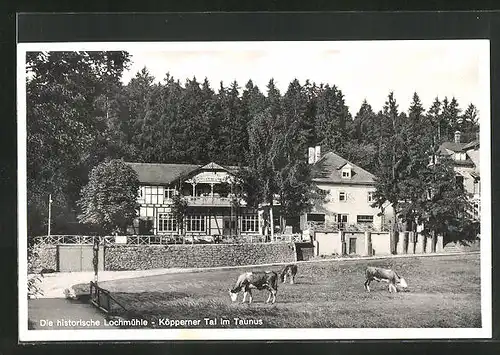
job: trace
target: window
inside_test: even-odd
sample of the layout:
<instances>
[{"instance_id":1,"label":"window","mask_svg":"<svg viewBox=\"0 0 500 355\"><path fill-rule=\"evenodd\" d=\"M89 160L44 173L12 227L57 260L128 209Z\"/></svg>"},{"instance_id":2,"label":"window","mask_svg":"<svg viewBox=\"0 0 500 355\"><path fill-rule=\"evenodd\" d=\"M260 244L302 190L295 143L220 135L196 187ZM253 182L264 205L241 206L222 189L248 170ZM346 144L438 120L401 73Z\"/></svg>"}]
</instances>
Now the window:
<instances>
[{"instance_id":1,"label":"window","mask_svg":"<svg viewBox=\"0 0 500 355\"><path fill-rule=\"evenodd\" d=\"M342 178L350 178L350 170L346 170L348 169L342 171Z\"/></svg>"},{"instance_id":2,"label":"window","mask_svg":"<svg viewBox=\"0 0 500 355\"><path fill-rule=\"evenodd\" d=\"M190 215L186 216L186 229L188 232L193 231L205 231L205 217L200 215Z\"/></svg>"},{"instance_id":3,"label":"window","mask_svg":"<svg viewBox=\"0 0 500 355\"><path fill-rule=\"evenodd\" d=\"M373 215L358 215L357 218L357 222L358 224L362 224L373 223L373 219L374 219Z\"/></svg>"},{"instance_id":4,"label":"window","mask_svg":"<svg viewBox=\"0 0 500 355\"><path fill-rule=\"evenodd\" d=\"M337 224L339 229L344 229L347 224L348 220L348 216L345 214L337 214Z\"/></svg>"},{"instance_id":5,"label":"window","mask_svg":"<svg viewBox=\"0 0 500 355\"><path fill-rule=\"evenodd\" d=\"M172 232L177 230L177 222L172 213L160 213L159 216L159 224L158 228L159 232Z\"/></svg>"},{"instance_id":6,"label":"window","mask_svg":"<svg viewBox=\"0 0 500 355\"><path fill-rule=\"evenodd\" d=\"M474 191L473 189L474 194L480 194L480 181L476 179L475 181L474 179L474 185L473 187Z\"/></svg>"},{"instance_id":7,"label":"window","mask_svg":"<svg viewBox=\"0 0 500 355\"><path fill-rule=\"evenodd\" d=\"M144 189L144 193L145 203L148 204L158 204L163 203L163 187L155 186L146 186Z\"/></svg>"},{"instance_id":8,"label":"window","mask_svg":"<svg viewBox=\"0 0 500 355\"><path fill-rule=\"evenodd\" d=\"M242 218L242 231L245 232L257 232L258 230L258 219L257 215L243 215Z\"/></svg>"},{"instance_id":9,"label":"window","mask_svg":"<svg viewBox=\"0 0 500 355\"><path fill-rule=\"evenodd\" d=\"M176 190L171 188L165 188L164 195L165 199L171 199L175 196L176 192Z\"/></svg>"},{"instance_id":10,"label":"window","mask_svg":"<svg viewBox=\"0 0 500 355\"><path fill-rule=\"evenodd\" d=\"M373 197L374 192L373 191L369 191L371 192L368 192L368 202L374 202L374 195Z\"/></svg>"},{"instance_id":11,"label":"window","mask_svg":"<svg viewBox=\"0 0 500 355\"><path fill-rule=\"evenodd\" d=\"M339 192L339 201L344 202L347 200L347 194L344 192Z\"/></svg>"},{"instance_id":12,"label":"window","mask_svg":"<svg viewBox=\"0 0 500 355\"><path fill-rule=\"evenodd\" d=\"M480 207L479 203L474 203L473 210L473 218L475 219L479 219L480 211Z\"/></svg>"}]
</instances>

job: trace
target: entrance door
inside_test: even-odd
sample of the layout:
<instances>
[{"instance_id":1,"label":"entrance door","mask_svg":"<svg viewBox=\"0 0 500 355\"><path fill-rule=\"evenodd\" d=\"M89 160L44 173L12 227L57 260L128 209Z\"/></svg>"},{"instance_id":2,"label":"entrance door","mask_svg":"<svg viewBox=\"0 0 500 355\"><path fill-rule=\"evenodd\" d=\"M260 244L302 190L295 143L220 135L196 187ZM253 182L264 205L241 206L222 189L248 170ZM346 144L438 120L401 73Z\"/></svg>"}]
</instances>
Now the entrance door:
<instances>
[{"instance_id":1,"label":"entrance door","mask_svg":"<svg viewBox=\"0 0 500 355\"><path fill-rule=\"evenodd\" d=\"M233 218L232 222L230 217L223 217L223 235L229 235L236 234L236 222Z\"/></svg>"},{"instance_id":2,"label":"entrance door","mask_svg":"<svg viewBox=\"0 0 500 355\"><path fill-rule=\"evenodd\" d=\"M344 229L347 224L347 219L348 215L346 214L337 214L337 218L338 228L342 230Z\"/></svg>"},{"instance_id":3,"label":"entrance door","mask_svg":"<svg viewBox=\"0 0 500 355\"><path fill-rule=\"evenodd\" d=\"M349 238L349 254L356 254L356 238Z\"/></svg>"}]
</instances>

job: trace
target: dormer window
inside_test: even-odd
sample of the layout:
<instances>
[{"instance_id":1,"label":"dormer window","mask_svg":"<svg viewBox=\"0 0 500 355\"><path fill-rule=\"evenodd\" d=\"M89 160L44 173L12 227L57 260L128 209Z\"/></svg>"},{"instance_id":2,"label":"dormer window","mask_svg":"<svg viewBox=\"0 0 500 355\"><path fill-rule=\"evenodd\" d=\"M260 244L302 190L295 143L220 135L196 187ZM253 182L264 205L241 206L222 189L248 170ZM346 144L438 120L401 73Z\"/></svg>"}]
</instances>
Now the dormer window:
<instances>
[{"instance_id":1,"label":"dormer window","mask_svg":"<svg viewBox=\"0 0 500 355\"><path fill-rule=\"evenodd\" d=\"M351 179L352 175L352 167L348 164L347 164L342 168L341 173L342 180L343 179Z\"/></svg>"},{"instance_id":2,"label":"dormer window","mask_svg":"<svg viewBox=\"0 0 500 355\"><path fill-rule=\"evenodd\" d=\"M457 152L456 154L455 152L455 160L458 161L462 161L466 160L466 153L461 152Z\"/></svg>"}]
</instances>

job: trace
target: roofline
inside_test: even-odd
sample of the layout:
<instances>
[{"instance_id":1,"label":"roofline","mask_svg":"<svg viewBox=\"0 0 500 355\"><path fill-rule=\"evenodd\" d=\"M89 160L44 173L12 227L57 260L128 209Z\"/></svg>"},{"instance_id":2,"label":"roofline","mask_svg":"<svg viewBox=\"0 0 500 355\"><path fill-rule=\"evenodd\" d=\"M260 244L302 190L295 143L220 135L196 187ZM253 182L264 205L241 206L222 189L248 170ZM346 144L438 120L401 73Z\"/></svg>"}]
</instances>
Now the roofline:
<instances>
[{"instance_id":1,"label":"roofline","mask_svg":"<svg viewBox=\"0 0 500 355\"><path fill-rule=\"evenodd\" d=\"M351 185L360 185L375 186L375 182L362 182L344 181L333 181L329 179L315 178L311 180L316 183L325 183L332 184Z\"/></svg>"}]
</instances>

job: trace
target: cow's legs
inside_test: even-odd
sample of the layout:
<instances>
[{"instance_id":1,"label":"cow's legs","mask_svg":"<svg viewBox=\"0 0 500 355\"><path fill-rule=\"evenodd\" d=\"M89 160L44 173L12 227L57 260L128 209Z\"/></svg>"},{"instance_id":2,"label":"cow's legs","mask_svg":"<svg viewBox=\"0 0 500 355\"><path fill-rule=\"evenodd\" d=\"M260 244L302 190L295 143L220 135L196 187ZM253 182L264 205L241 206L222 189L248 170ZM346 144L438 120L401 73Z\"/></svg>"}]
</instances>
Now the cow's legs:
<instances>
[{"instance_id":1,"label":"cow's legs","mask_svg":"<svg viewBox=\"0 0 500 355\"><path fill-rule=\"evenodd\" d=\"M248 293L245 289L243 298L242 303L245 303L246 301L247 293Z\"/></svg>"},{"instance_id":2,"label":"cow's legs","mask_svg":"<svg viewBox=\"0 0 500 355\"><path fill-rule=\"evenodd\" d=\"M369 279L367 279L364 284L365 289L369 292L370 292L370 287L369 287L371 280Z\"/></svg>"},{"instance_id":3,"label":"cow's legs","mask_svg":"<svg viewBox=\"0 0 500 355\"><path fill-rule=\"evenodd\" d=\"M294 284L294 280L295 276L293 274L290 279L290 284Z\"/></svg>"},{"instance_id":4,"label":"cow's legs","mask_svg":"<svg viewBox=\"0 0 500 355\"><path fill-rule=\"evenodd\" d=\"M266 301L266 303L269 303L271 299L272 295L271 291L269 291L269 295Z\"/></svg>"},{"instance_id":5,"label":"cow's legs","mask_svg":"<svg viewBox=\"0 0 500 355\"><path fill-rule=\"evenodd\" d=\"M393 283L389 283L389 292L392 293L394 289L394 292L397 292L397 289Z\"/></svg>"},{"instance_id":6,"label":"cow's legs","mask_svg":"<svg viewBox=\"0 0 500 355\"><path fill-rule=\"evenodd\" d=\"M287 275L285 274L283 278L283 283L287 282L286 281L286 279Z\"/></svg>"},{"instance_id":7,"label":"cow's legs","mask_svg":"<svg viewBox=\"0 0 500 355\"><path fill-rule=\"evenodd\" d=\"M248 290L249 296L249 304L252 303L253 298L251 290L250 289Z\"/></svg>"},{"instance_id":8,"label":"cow's legs","mask_svg":"<svg viewBox=\"0 0 500 355\"><path fill-rule=\"evenodd\" d=\"M276 292L277 292L276 290L272 290L271 292L273 297L272 304L274 304L276 300Z\"/></svg>"}]
</instances>

